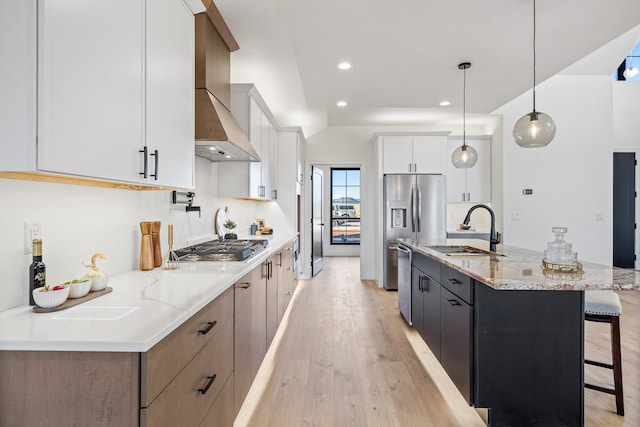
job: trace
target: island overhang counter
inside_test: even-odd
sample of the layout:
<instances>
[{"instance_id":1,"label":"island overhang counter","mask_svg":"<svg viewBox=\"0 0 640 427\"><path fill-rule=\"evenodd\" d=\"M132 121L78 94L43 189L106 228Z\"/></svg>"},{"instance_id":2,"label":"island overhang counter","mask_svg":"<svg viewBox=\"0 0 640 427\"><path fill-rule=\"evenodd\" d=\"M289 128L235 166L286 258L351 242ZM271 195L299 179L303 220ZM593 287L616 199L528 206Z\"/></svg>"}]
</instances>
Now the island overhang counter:
<instances>
[{"instance_id":1,"label":"island overhang counter","mask_svg":"<svg viewBox=\"0 0 640 427\"><path fill-rule=\"evenodd\" d=\"M489 408L489 425L508 426L530 426L545 425L580 426L584 424L584 290L640 290L640 276L639 272L586 262L581 262L583 274L551 273L543 269L541 252L501 245L492 254L445 254L441 247L469 246L487 251L489 242L477 240L426 240L400 239L400 243L412 249L412 318L414 326L468 402L478 408Z\"/></svg>"}]
</instances>

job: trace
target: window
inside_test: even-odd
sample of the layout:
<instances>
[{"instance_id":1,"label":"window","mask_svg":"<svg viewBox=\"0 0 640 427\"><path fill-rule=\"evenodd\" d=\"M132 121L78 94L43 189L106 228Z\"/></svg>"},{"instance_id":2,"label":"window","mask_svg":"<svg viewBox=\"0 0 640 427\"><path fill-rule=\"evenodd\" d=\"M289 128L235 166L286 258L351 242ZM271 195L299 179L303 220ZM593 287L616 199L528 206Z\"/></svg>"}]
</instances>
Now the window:
<instances>
[{"instance_id":1,"label":"window","mask_svg":"<svg viewBox=\"0 0 640 427\"><path fill-rule=\"evenodd\" d=\"M331 168L331 215L332 219L331 224L331 244L360 244L360 168Z\"/></svg>"}]
</instances>

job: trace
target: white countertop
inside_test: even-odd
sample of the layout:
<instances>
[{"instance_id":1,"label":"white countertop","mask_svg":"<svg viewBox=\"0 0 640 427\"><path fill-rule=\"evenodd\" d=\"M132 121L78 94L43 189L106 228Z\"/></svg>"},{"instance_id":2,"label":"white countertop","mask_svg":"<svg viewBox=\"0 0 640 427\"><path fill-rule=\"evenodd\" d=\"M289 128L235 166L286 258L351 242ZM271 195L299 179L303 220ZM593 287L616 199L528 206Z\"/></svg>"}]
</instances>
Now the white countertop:
<instances>
[{"instance_id":1,"label":"white countertop","mask_svg":"<svg viewBox=\"0 0 640 427\"><path fill-rule=\"evenodd\" d=\"M0 313L0 350L67 351L138 352L147 351L192 316L267 258L293 239L295 234L284 236L275 234L269 237L269 246L247 262L213 262L181 263L179 269L169 271L158 268L151 271L134 271L111 277L108 286L114 288L112 292L70 308L52 313L34 313L31 306L24 305Z\"/></svg>"}]
</instances>

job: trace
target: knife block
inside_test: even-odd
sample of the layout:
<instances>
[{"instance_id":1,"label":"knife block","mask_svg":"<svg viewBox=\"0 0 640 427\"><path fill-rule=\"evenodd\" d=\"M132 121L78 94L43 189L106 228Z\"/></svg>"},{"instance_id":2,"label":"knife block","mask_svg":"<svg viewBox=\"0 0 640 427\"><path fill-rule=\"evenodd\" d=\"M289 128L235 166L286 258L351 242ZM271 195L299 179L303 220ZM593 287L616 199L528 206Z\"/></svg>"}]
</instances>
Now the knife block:
<instances>
[{"instance_id":1,"label":"knife block","mask_svg":"<svg viewBox=\"0 0 640 427\"><path fill-rule=\"evenodd\" d=\"M140 228L142 235L141 239L140 256L140 270L144 271L148 271L154 269L154 261L152 241L151 230L152 232L152 222L140 222Z\"/></svg>"}]
</instances>

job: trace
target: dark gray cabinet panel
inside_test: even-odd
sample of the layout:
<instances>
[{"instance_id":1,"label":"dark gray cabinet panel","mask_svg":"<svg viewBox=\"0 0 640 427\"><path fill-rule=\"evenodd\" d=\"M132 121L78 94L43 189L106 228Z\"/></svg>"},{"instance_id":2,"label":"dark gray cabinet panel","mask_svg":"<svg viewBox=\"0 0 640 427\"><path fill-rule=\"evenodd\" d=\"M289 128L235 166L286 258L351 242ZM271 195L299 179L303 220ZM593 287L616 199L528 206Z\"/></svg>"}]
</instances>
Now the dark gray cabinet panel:
<instances>
[{"instance_id":1,"label":"dark gray cabinet panel","mask_svg":"<svg viewBox=\"0 0 640 427\"><path fill-rule=\"evenodd\" d=\"M422 291L420 285L420 278L423 273L419 269L412 265L411 282L411 292L412 296L411 301L411 317L413 326L424 340L424 301Z\"/></svg>"},{"instance_id":2,"label":"dark gray cabinet panel","mask_svg":"<svg viewBox=\"0 0 640 427\"><path fill-rule=\"evenodd\" d=\"M472 378L472 345L473 307L443 287L441 291L440 307L441 311L441 355L440 362L454 383L469 403L473 403L471 382Z\"/></svg>"},{"instance_id":3,"label":"dark gray cabinet panel","mask_svg":"<svg viewBox=\"0 0 640 427\"><path fill-rule=\"evenodd\" d=\"M440 284L433 278L426 274L420 269L412 267L412 322L414 326L431 350L438 360L440 356Z\"/></svg>"},{"instance_id":4,"label":"dark gray cabinet panel","mask_svg":"<svg viewBox=\"0 0 640 427\"><path fill-rule=\"evenodd\" d=\"M467 303L473 305L473 292L472 279L464 274L445 265L441 265L441 278L440 283L451 292L462 299Z\"/></svg>"}]
</instances>

